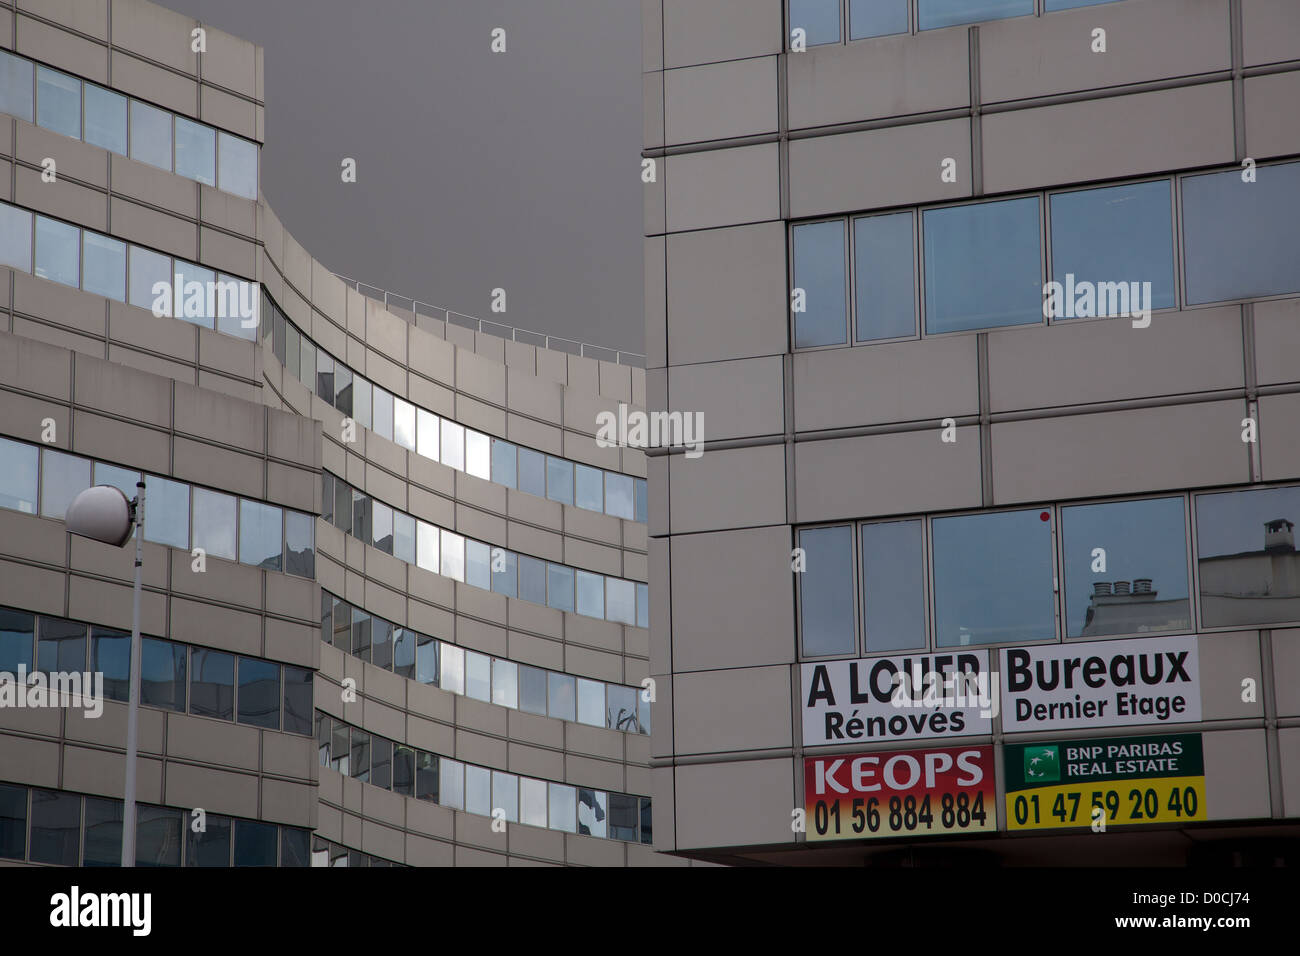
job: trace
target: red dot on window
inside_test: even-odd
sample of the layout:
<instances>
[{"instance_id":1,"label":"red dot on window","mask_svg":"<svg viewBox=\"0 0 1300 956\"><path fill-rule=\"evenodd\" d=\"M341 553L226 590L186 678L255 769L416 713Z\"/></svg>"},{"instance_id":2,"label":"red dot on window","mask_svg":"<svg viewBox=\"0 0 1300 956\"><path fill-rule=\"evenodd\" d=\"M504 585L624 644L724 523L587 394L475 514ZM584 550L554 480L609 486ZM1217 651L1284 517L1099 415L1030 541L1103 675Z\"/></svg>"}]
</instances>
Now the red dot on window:
<instances>
[{"instance_id":1,"label":"red dot on window","mask_svg":"<svg viewBox=\"0 0 1300 956\"><path fill-rule=\"evenodd\" d=\"M1044 522L1050 521L1050 513L1046 511L1040 512L1040 520Z\"/></svg>"}]
</instances>

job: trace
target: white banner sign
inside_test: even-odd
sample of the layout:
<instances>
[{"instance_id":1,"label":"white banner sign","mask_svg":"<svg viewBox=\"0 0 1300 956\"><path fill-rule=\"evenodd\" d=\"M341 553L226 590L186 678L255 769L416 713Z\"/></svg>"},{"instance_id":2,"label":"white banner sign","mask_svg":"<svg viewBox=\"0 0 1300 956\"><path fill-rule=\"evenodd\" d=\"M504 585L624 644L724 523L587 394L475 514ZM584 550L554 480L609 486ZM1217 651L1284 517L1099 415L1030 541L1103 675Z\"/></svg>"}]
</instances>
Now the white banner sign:
<instances>
[{"instance_id":1,"label":"white banner sign","mask_svg":"<svg viewBox=\"0 0 1300 956\"><path fill-rule=\"evenodd\" d=\"M1096 727L1185 723L1201 720L1201 704L1196 637L1190 635L1049 645L1001 649L1002 727L1008 733Z\"/></svg>"},{"instance_id":2,"label":"white banner sign","mask_svg":"<svg viewBox=\"0 0 1300 956\"><path fill-rule=\"evenodd\" d=\"M802 664L803 703L802 718L804 746L815 746L850 742L950 737L992 733L991 716L996 707L996 689L990 686L988 650L978 649L928 655L923 654L855 660L841 660Z\"/></svg>"}]
</instances>

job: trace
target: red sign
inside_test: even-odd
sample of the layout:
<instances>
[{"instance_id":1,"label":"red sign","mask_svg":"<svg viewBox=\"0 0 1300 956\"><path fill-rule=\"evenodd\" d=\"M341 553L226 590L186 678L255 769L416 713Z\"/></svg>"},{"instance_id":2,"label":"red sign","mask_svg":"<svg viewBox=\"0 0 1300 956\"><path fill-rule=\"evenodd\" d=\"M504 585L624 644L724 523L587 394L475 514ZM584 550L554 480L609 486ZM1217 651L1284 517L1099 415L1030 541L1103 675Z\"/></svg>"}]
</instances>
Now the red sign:
<instances>
[{"instance_id":1,"label":"red sign","mask_svg":"<svg viewBox=\"0 0 1300 956\"><path fill-rule=\"evenodd\" d=\"M997 830L993 749L989 744L935 749L884 751L862 754L805 758L806 840L811 841L882 838Z\"/></svg>"}]
</instances>

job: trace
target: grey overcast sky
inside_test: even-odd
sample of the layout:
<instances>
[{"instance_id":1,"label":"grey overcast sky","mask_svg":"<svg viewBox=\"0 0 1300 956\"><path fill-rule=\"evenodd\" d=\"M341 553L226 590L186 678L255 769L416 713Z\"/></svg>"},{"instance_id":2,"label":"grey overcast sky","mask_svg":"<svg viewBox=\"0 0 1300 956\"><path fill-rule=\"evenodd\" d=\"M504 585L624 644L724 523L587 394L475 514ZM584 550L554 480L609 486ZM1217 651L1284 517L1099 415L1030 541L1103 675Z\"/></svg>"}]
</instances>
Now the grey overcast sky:
<instances>
[{"instance_id":1,"label":"grey overcast sky","mask_svg":"<svg viewBox=\"0 0 1300 956\"><path fill-rule=\"evenodd\" d=\"M262 191L286 226L314 257L338 273L455 311L613 348L643 351L641 146L640 5L636 0L161 0L166 6L265 47L266 140L263 155ZM342 184L339 165L345 156L357 159L357 183ZM491 291L506 289L506 315L491 313ZM491 53L491 30L506 30L506 53Z\"/></svg>"}]
</instances>

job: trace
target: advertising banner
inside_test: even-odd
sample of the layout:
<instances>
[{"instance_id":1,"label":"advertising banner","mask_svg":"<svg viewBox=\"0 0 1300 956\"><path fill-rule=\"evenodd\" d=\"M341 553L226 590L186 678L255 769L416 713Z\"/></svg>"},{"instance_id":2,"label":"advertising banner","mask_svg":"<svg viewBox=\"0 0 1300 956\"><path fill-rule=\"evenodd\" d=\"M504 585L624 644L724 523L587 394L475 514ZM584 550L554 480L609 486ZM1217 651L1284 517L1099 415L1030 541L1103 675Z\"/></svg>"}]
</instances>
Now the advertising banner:
<instances>
[{"instance_id":1,"label":"advertising banner","mask_svg":"<svg viewBox=\"0 0 1300 956\"><path fill-rule=\"evenodd\" d=\"M978 650L802 664L803 707L802 718L804 746L813 746L868 741L951 737L992 733L991 715L996 706L996 692L990 683L988 651Z\"/></svg>"},{"instance_id":2,"label":"advertising banner","mask_svg":"<svg viewBox=\"0 0 1300 956\"><path fill-rule=\"evenodd\" d=\"M1098 727L1195 722L1202 716L1196 636L1170 636L1157 638L1058 644L1002 649L1000 677L1002 726L1005 733Z\"/></svg>"},{"instance_id":3,"label":"advertising banner","mask_svg":"<svg viewBox=\"0 0 1300 956\"><path fill-rule=\"evenodd\" d=\"M1158 823L1183 823L1207 820L1201 734L1185 734L1004 745L1008 830L1084 827L1099 831L1106 827Z\"/></svg>"},{"instance_id":4,"label":"advertising banner","mask_svg":"<svg viewBox=\"0 0 1300 956\"><path fill-rule=\"evenodd\" d=\"M964 747L805 758L806 839L810 841L885 838L988 831L997 830L993 748L987 744Z\"/></svg>"}]
</instances>

